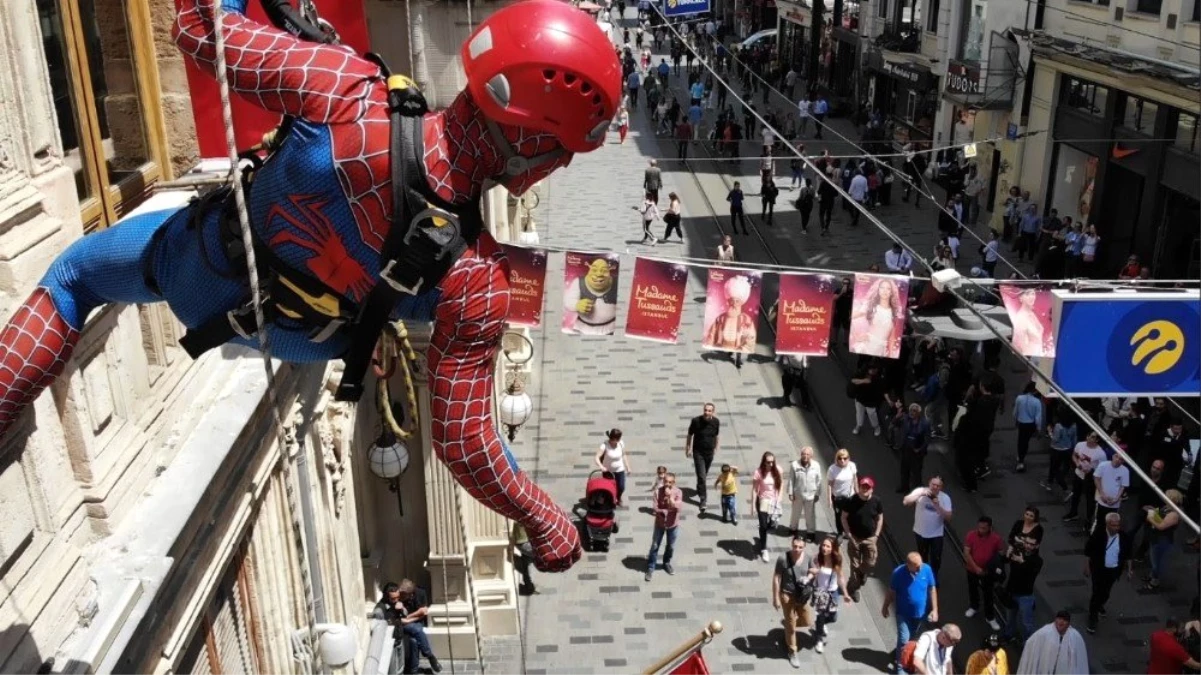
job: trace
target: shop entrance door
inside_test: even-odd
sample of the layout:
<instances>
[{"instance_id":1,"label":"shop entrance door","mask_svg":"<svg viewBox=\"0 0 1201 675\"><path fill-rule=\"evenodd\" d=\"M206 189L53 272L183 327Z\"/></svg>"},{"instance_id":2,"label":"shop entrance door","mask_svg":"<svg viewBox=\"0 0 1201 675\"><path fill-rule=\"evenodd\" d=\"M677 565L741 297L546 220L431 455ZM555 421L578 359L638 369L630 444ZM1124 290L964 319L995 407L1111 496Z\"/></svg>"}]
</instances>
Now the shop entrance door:
<instances>
[{"instance_id":1,"label":"shop entrance door","mask_svg":"<svg viewBox=\"0 0 1201 675\"><path fill-rule=\"evenodd\" d=\"M1111 266L1115 271L1134 250L1135 234L1142 198L1144 181L1140 175L1111 162L1106 169L1104 193L1101 198L1101 206L1095 218L1102 240L1101 258L1105 264L1100 273L1107 274Z\"/></svg>"},{"instance_id":2,"label":"shop entrance door","mask_svg":"<svg viewBox=\"0 0 1201 675\"><path fill-rule=\"evenodd\" d=\"M1198 232L1197 223L1201 221L1201 202L1171 190L1163 189L1164 195L1155 254L1151 261L1153 276L1163 279L1195 279L1201 276L1201 236Z\"/></svg>"}]
</instances>

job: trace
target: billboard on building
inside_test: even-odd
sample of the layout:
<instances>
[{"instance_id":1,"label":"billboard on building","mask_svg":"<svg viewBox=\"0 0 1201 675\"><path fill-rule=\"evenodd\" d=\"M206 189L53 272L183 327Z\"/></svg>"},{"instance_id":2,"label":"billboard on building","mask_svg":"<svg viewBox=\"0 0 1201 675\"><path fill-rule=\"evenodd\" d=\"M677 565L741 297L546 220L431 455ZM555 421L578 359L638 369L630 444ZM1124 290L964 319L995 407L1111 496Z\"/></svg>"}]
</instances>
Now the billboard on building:
<instances>
[{"instance_id":1,"label":"billboard on building","mask_svg":"<svg viewBox=\"0 0 1201 675\"><path fill-rule=\"evenodd\" d=\"M1191 289L1179 291L1136 292L1126 291L1077 293L1068 291L1054 291L1054 328L1058 347L1055 358L1037 359L1039 368L1071 396L1201 396L1201 292Z\"/></svg>"},{"instance_id":2,"label":"billboard on building","mask_svg":"<svg viewBox=\"0 0 1201 675\"><path fill-rule=\"evenodd\" d=\"M668 18L674 18L709 12L711 11L710 0L664 0L664 5L663 14Z\"/></svg>"}]
</instances>

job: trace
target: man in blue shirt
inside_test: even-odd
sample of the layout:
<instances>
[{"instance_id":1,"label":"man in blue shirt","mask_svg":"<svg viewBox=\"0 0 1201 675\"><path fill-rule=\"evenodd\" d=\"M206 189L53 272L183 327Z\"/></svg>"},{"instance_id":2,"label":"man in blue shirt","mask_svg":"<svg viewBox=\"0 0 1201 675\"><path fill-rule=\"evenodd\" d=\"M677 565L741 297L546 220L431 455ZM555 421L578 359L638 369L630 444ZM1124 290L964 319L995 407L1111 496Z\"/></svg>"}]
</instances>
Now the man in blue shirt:
<instances>
[{"instance_id":1,"label":"man in blue shirt","mask_svg":"<svg viewBox=\"0 0 1201 675\"><path fill-rule=\"evenodd\" d=\"M694 106L699 106L704 96L704 84L698 79L690 86L690 103Z\"/></svg>"},{"instance_id":2,"label":"man in blue shirt","mask_svg":"<svg viewBox=\"0 0 1201 675\"><path fill-rule=\"evenodd\" d=\"M1022 215L1019 227L1019 239L1016 246L1019 261L1024 259L1028 254L1029 260L1033 261L1037 252L1037 239L1041 230L1042 220L1037 213L1037 205L1032 203L1027 206L1026 212Z\"/></svg>"},{"instance_id":3,"label":"man in blue shirt","mask_svg":"<svg viewBox=\"0 0 1201 675\"><path fill-rule=\"evenodd\" d=\"M815 139L821 139L825 119L829 109L829 105L824 95L819 93L817 100L813 103L812 110L812 115L816 123Z\"/></svg>"},{"instance_id":4,"label":"man in blue shirt","mask_svg":"<svg viewBox=\"0 0 1201 675\"><path fill-rule=\"evenodd\" d=\"M637 107L638 99L638 93L641 80L637 69L636 69L630 73L627 79L627 86L630 108L633 109Z\"/></svg>"},{"instance_id":5,"label":"man in blue shirt","mask_svg":"<svg viewBox=\"0 0 1201 675\"><path fill-rule=\"evenodd\" d=\"M661 58L661 61L657 69L659 77L663 84L667 85L670 72L670 67L664 58Z\"/></svg>"},{"instance_id":6,"label":"man in blue shirt","mask_svg":"<svg viewBox=\"0 0 1201 675\"><path fill-rule=\"evenodd\" d=\"M929 566L923 563L921 556L915 552L910 552L905 563L894 568L882 609L883 618L889 618L891 606L895 605L895 618L897 626L896 663L898 673L903 672L900 665L902 650L911 637L916 638L916 633L922 622L927 619L932 623L938 623L938 604L937 583L933 572Z\"/></svg>"},{"instance_id":7,"label":"man in blue shirt","mask_svg":"<svg viewBox=\"0 0 1201 675\"><path fill-rule=\"evenodd\" d=\"M1044 421L1043 401L1037 391L1036 383L1032 381L1026 384L1022 393L1016 397L1013 411L1014 419L1018 429L1017 448L1018 461L1016 467L1016 472L1025 472L1025 460L1028 450L1030 440L1038 435L1039 431L1044 428Z\"/></svg>"},{"instance_id":8,"label":"man in blue shirt","mask_svg":"<svg viewBox=\"0 0 1201 675\"><path fill-rule=\"evenodd\" d=\"M694 103L689 109L688 114L688 118L693 130L693 140L696 140L700 138L700 124L703 117L703 111L699 103Z\"/></svg>"}]
</instances>

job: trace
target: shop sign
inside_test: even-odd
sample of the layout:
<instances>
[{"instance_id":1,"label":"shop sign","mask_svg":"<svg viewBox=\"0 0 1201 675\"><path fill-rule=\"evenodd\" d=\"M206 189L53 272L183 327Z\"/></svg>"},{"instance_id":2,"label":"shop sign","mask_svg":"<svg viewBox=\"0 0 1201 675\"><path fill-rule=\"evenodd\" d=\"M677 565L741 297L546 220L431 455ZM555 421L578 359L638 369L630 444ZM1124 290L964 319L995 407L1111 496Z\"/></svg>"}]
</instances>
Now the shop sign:
<instances>
[{"instance_id":1,"label":"shop sign","mask_svg":"<svg viewBox=\"0 0 1201 675\"><path fill-rule=\"evenodd\" d=\"M709 0L664 0L664 14L667 18L671 18L707 12L711 11Z\"/></svg>"},{"instance_id":2,"label":"shop sign","mask_svg":"<svg viewBox=\"0 0 1201 675\"><path fill-rule=\"evenodd\" d=\"M803 26L807 25L808 17L801 12L794 10L789 10L783 13L783 18L787 21Z\"/></svg>"},{"instance_id":3,"label":"shop sign","mask_svg":"<svg viewBox=\"0 0 1201 675\"><path fill-rule=\"evenodd\" d=\"M922 83L928 73L908 67L904 64L887 61L883 61L883 72L895 78L903 81L916 88Z\"/></svg>"},{"instance_id":4,"label":"shop sign","mask_svg":"<svg viewBox=\"0 0 1201 675\"><path fill-rule=\"evenodd\" d=\"M965 95L981 95L980 80L980 73L978 67L963 62L951 60L948 65L945 88L946 93Z\"/></svg>"}]
</instances>

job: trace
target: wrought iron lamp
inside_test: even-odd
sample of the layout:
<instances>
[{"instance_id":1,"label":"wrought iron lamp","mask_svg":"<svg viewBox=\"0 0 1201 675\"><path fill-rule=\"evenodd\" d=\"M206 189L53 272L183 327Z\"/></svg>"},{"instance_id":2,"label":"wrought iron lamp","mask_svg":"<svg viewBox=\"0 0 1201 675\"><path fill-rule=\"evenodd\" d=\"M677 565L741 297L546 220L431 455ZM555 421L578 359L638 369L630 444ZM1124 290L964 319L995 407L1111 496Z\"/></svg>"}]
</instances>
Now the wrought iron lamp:
<instances>
[{"instance_id":1,"label":"wrought iron lamp","mask_svg":"<svg viewBox=\"0 0 1201 675\"><path fill-rule=\"evenodd\" d=\"M505 334L502 343L502 354L506 363L506 389L499 402L500 421L505 427L510 443L515 440L517 430L528 421L533 411L533 401L525 390L525 378L521 367L533 357L533 344L523 333L510 332Z\"/></svg>"},{"instance_id":2,"label":"wrought iron lamp","mask_svg":"<svg viewBox=\"0 0 1201 675\"><path fill-rule=\"evenodd\" d=\"M375 442L368 455L369 469L376 476L387 481L389 490L397 495L397 502L400 515L404 515L403 502L399 483L400 479L407 470L410 462L410 454L406 445L390 430L385 428Z\"/></svg>"}]
</instances>

